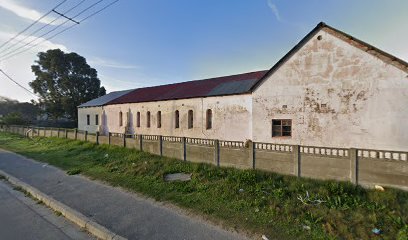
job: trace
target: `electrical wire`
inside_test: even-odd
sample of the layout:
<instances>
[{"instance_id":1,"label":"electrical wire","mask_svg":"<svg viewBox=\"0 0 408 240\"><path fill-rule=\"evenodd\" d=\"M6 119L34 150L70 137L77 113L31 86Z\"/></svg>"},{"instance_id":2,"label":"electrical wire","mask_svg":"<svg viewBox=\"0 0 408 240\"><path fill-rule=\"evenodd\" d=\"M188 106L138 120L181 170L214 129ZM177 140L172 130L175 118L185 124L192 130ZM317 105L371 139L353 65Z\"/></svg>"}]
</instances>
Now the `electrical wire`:
<instances>
[{"instance_id":1,"label":"electrical wire","mask_svg":"<svg viewBox=\"0 0 408 240\"><path fill-rule=\"evenodd\" d=\"M19 36L25 32L40 21L42 19L50 14L54 10L60 6L68 0L64 0L58 4L51 10L45 14L43 15L39 18L24 29L11 38L7 41L1 45L0 44L0 49L5 46Z\"/></svg>"},{"instance_id":2,"label":"electrical wire","mask_svg":"<svg viewBox=\"0 0 408 240\"><path fill-rule=\"evenodd\" d=\"M9 47L2 50L0 50L0 54L1 54L23 42L27 39L31 38L35 34L39 32L45 28L51 25L56 21L62 17L61 15L46 24L43 26L34 31L24 38L23 38L19 40ZM72 7L63 13L63 14L67 14L68 13L79 6L84 2L87 0L82 0L82 1ZM55 8L52 10L51 10L52 12Z\"/></svg>"},{"instance_id":3,"label":"electrical wire","mask_svg":"<svg viewBox=\"0 0 408 240\"><path fill-rule=\"evenodd\" d=\"M1 68L0 71L7 79L8 79L23 89L32 95L36 97L38 97L37 95L22 85L16 81L2 70Z\"/></svg>"},{"instance_id":4,"label":"electrical wire","mask_svg":"<svg viewBox=\"0 0 408 240\"><path fill-rule=\"evenodd\" d=\"M0 61L2 61L10 55L16 52L21 49L26 47L33 43L58 29L63 26L68 22L70 22L69 18L62 23L56 26L50 30L28 42L25 44L7 53L3 54L0 58L2 58ZM75 18L81 15L85 12L102 2L105 0L99 0L83 10L77 14L73 17L71 18ZM28 48L24 50L26 50L30 49L34 46L36 46L39 44L33 44L33 46Z\"/></svg>"},{"instance_id":5,"label":"electrical wire","mask_svg":"<svg viewBox=\"0 0 408 240\"><path fill-rule=\"evenodd\" d=\"M78 25L76 23L64 29L49 37L44 39L41 41L26 48L21 51L17 52L13 51L15 53L13 54L9 53L0 57L0 61L3 61L13 57L31 49L37 46L46 41L50 40L55 37L65 32ZM85 17L79 21L77 22L81 23L86 20L101 12L114 4L120 0L115 0L102 8ZM104 0L100 0L81 12L75 16L73 18L77 17L97 4L103 1ZM47 33L47 34L57 29L55 27L54 29L48 32ZM29 45L31 42L30 43L25 45L24 47ZM70 20L68 20L63 23L64 24ZM20 48L17 49L21 49L21 46Z\"/></svg>"}]
</instances>

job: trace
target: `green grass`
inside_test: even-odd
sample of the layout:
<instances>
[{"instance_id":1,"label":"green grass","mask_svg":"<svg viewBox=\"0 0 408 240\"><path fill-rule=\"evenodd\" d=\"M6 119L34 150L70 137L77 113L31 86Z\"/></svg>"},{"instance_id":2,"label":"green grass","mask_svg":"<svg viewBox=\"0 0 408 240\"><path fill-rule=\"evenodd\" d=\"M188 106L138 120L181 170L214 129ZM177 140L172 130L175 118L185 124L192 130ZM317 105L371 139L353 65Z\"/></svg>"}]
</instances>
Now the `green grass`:
<instances>
[{"instance_id":1,"label":"green grass","mask_svg":"<svg viewBox=\"0 0 408 240\"><path fill-rule=\"evenodd\" d=\"M16 135L0 133L0 147L56 166L72 174L80 173L89 177L144 194L157 200L170 202L187 209L217 223L259 236L263 234L272 239L408 239L408 192L388 188L383 192L364 189L346 182L321 181L250 170L240 170L229 168L218 168L212 165L191 163L157 156L146 153L114 146L98 145L87 142L53 138L44 138L26 139ZM192 180L187 182L165 182L162 177L166 174L177 172L192 173ZM320 200L325 201L317 205L305 205L298 200L298 196L305 196L308 191L311 200ZM382 230L381 236L374 236L371 231L374 227Z\"/></svg>"}]
</instances>

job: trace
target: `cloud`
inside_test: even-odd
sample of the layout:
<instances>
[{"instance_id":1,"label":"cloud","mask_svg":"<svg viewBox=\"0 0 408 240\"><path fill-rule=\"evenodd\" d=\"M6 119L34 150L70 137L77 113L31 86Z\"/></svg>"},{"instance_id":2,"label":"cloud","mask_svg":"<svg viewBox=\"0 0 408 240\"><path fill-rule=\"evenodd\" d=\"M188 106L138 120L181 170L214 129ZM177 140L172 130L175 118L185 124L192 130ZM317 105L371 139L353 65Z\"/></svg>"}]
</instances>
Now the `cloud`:
<instances>
[{"instance_id":1,"label":"cloud","mask_svg":"<svg viewBox=\"0 0 408 240\"><path fill-rule=\"evenodd\" d=\"M140 66L128 64L121 63L113 60L109 60L97 57L95 57L88 60L88 62L90 65L94 65L102 67L106 67L120 69L139 69L140 67Z\"/></svg>"},{"instance_id":2,"label":"cloud","mask_svg":"<svg viewBox=\"0 0 408 240\"><path fill-rule=\"evenodd\" d=\"M35 21L36 20L40 18L43 14L33 9L28 8L18 3L14 0L1 0L0 3L0 7L12 12L18 16L26 19ZM54 19L47 16L45 17L38 21L47 24L53 20ZM55 25L60 24L58 23L60 22L56 21L51 24Z\"/></svg>"},{"instance_id":3,"label":"cloud","mask_svg":"<svg viewBox=\"0 0 408 240\"><path fill-rule=\"evenodd\" d=\"M267 3L269 7L272 11L276 18L279 22L282 21L279 11L277 7L273 2L272 0L268 0Z\"/></svg>"}]
</instances>

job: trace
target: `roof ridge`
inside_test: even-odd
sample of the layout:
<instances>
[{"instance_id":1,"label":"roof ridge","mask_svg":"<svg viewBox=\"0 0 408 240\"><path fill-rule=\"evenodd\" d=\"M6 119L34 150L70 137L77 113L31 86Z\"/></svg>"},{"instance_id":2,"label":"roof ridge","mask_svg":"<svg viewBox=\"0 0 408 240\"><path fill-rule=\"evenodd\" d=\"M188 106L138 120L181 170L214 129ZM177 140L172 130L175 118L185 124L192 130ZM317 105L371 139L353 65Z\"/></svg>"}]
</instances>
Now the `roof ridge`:
<instances>
[{"instance_id":1,"label":"roof ridge","mask_svg":"<svg viewBox=\"0 0 408 240\"><path fill-rule=\"evenodd\" d=\"M221 78L234 77L247 74L251 74L265 72L265 74L268 70L266 68L265 70L261 70L248 72L243 72L243 73L227 75L215 77L201 79L197 79L185 81L180 82L172 83L157 85L153 86L143 87L132 89L133 90L145 89L158 87L169 86L173 85L189 83L193 82L206 81L219 79Z\"/></svg>"}]
</instances>

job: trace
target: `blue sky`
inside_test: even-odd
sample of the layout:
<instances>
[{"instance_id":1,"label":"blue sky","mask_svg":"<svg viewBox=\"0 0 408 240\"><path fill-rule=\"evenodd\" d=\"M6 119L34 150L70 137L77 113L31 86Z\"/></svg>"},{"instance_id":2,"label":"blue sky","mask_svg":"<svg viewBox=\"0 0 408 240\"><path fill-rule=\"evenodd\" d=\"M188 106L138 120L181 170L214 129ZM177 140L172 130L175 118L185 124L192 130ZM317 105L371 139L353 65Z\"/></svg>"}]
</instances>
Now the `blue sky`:
<instances>
[{"instance_id":1,"label":"blue sky","mask_svg":"<svg viewBox=\"0 0 408 240\"><path fill-rule=\"evenodd\" d=\"M110 91L156 85L259 70L268 69L321 21L348 33L405 60L408 60L408 1L404 0L358 0L311 0L307 1L283 0L121 0L112 7L51 40L25 53L0 63L0 67L22 84L28 87L28 82L35 78L30 69L37 52L58 47L66 51L73 51L87 58L89 64L97 69L103 85ZM0 0L0 44L28 25L59 2L54 0ZM0 75L0 96L5 96L27 102L33 97ZM79 0L68 0L56 10L63 11L81 1ZM86 0L81 7L86 7L98 0ZM104 0L101 6L114 0Z\"/></svg>"}]
</instances>

